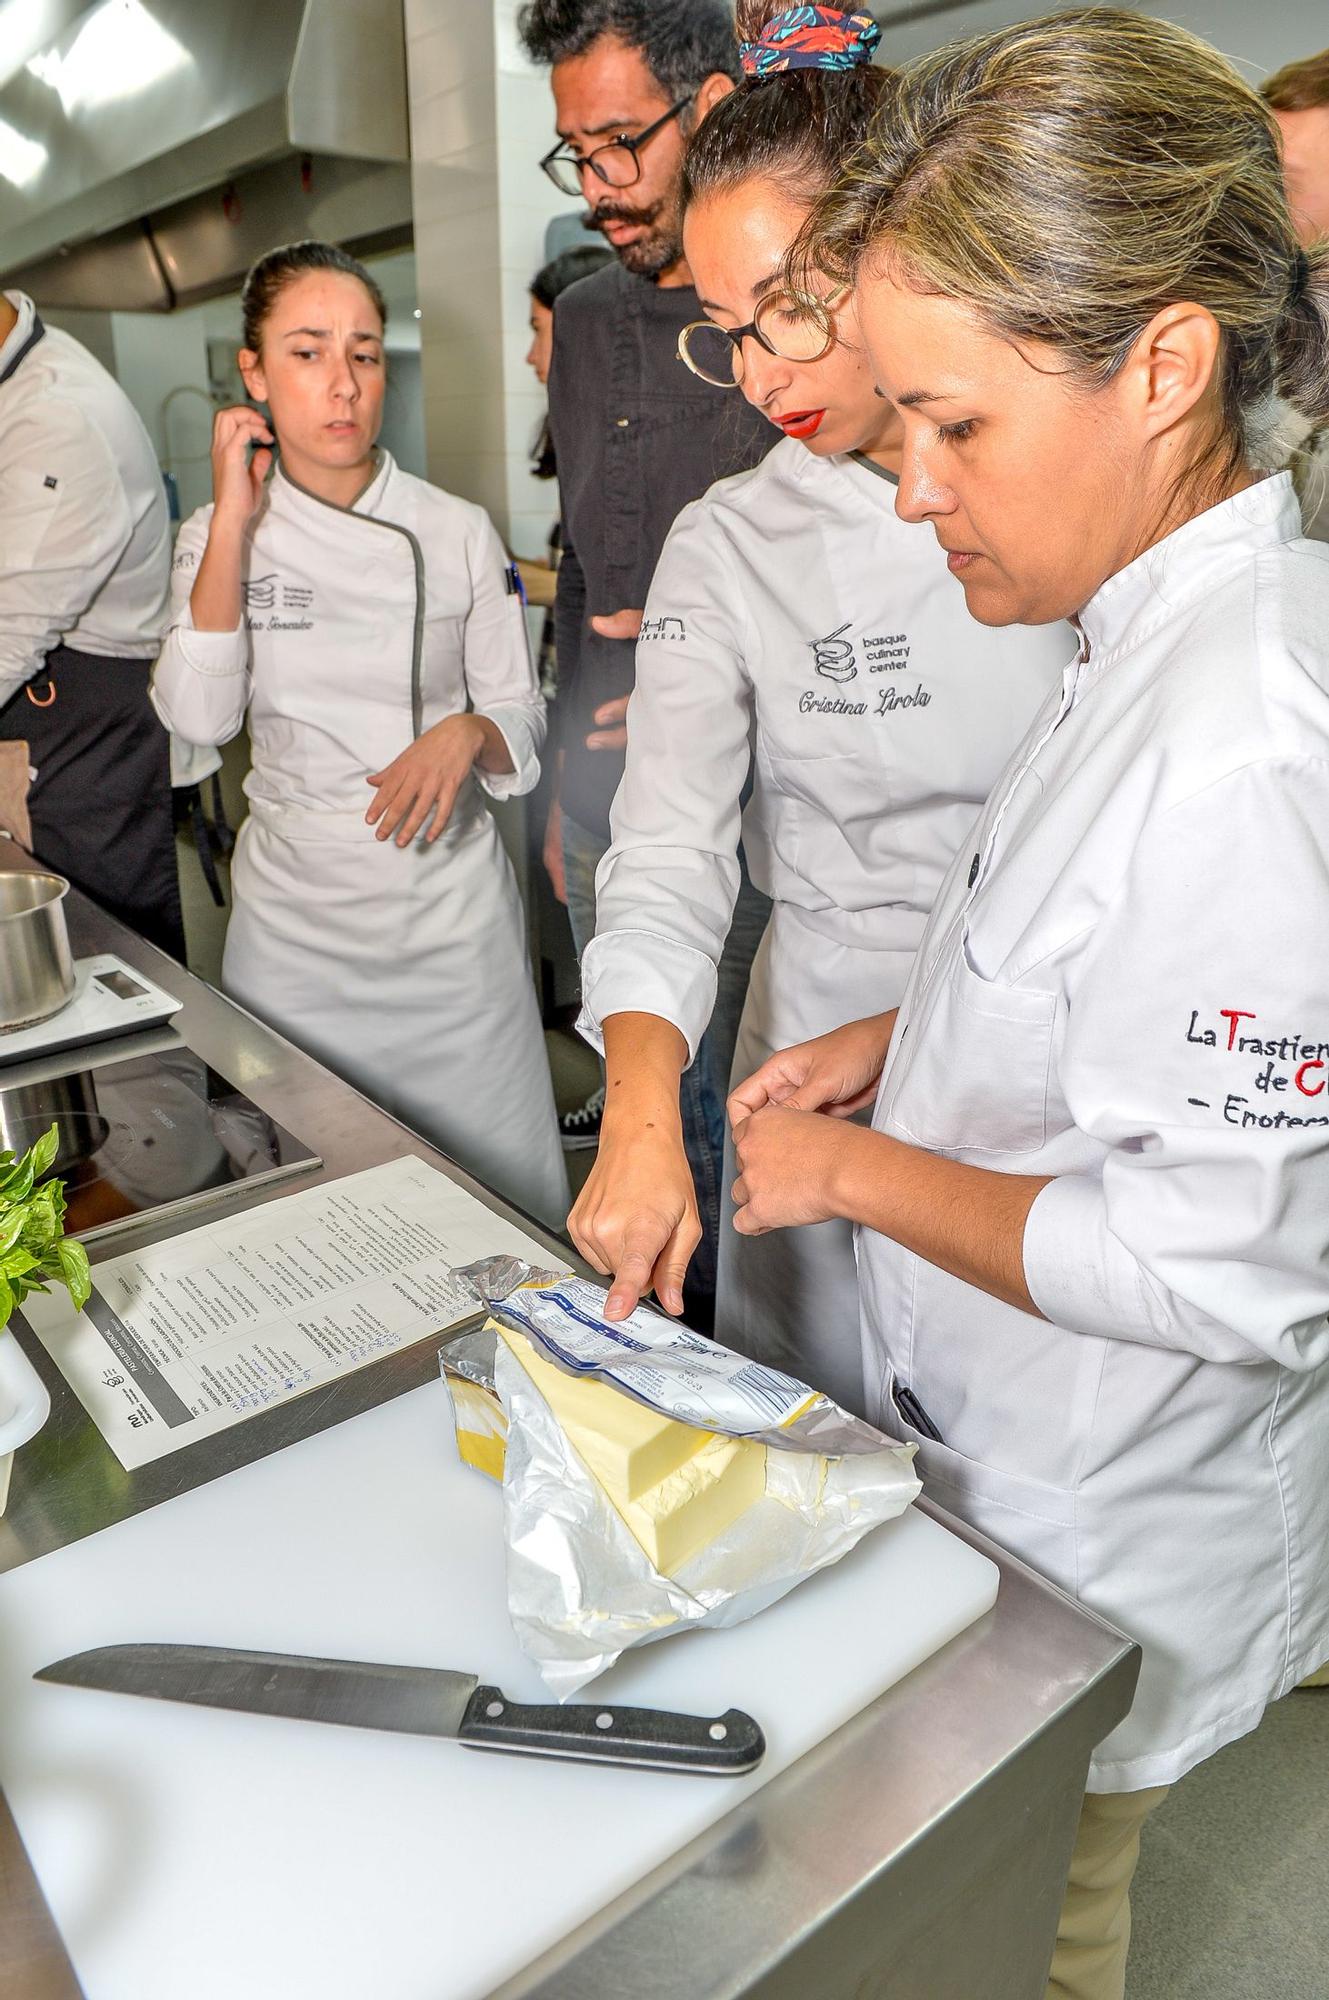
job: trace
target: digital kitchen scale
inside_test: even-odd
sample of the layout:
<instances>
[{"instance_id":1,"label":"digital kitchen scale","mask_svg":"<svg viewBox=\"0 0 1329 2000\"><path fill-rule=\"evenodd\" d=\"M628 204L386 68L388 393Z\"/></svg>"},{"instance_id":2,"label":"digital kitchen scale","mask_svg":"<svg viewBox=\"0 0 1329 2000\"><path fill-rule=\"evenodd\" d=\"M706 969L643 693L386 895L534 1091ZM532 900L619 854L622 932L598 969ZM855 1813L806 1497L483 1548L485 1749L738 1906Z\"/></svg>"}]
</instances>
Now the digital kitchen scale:
<instances>
[{"instance_id":1,"label":"digital kitchen scale","mask_svg":"<svg viewBox=\"0 0 1329 2000\"><path fill-rule=\"evenodd\" d=\"M75 993L58 1011L33 1025L0 1035L0 1065L119 1036L160 1023L178 1011L184 1002L158 987L115 955L107 954L75 960Z\"/></svg>"}]
</instances>

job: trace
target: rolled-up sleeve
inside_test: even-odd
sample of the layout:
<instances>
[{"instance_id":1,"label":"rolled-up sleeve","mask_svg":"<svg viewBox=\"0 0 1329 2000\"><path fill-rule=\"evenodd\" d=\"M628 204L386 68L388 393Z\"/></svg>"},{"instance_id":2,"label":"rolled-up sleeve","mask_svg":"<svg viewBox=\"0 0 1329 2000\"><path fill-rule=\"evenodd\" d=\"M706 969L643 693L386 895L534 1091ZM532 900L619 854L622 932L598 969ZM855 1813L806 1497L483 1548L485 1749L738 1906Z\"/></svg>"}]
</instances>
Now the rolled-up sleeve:
<instances>
[{"instance_id":1,"label":"rolled-up sleeve","mask_svg":"<svg viewBox=\"0 0 1329 2000\"><path fill-rule=\"evenodd\" d=\"M464 637L464 667L468 696L476 712L494 723L507 745L514 770L497 775L476 765L475 776L490 796L500 799L528 794L538 784L547 717L530 648L524 596L508 589L509 559L489 518L482 514L468 548L472 596Z\"/></svg>"},{"instance_id":2,"label":"rolled-up sleeve","mask_svg":"<svg viewBox=\"0 0 1329 2000\"><path fill-rule=\"evenodd\" d=\"M629 706L626 766L611 813L612 843L596 875L597 929L582 962L583 1004L578 1029L596 1048L603 1048L603 1021L619 1011L647 1012L669 1020L685 1036L691 1061L714 1007L717 967L731 923L738 888L741 799L749 768L752 697L747 667L748 638L741 596L719 534L702 500L684 510L668 537L648 595L636 657L636 685Z\"/></svg>"},{"instance_id":3,"label":"rolled-up sleeve","mask_svg":"<svg viewBox=\"0 0 1329 2000\"><path fill-rule=\"evenodd\" d=\"M1300 1372L1329 1363L1329 884L1329 763L1290 756L1252 764L1157 818L1068 984L1069 1018L1057 1078L1075 1124L1104 1145L1103 1174L1055 1178L1035 1199L1024 1237L1024 1272L1033 1301L1049 1320L1076 1331L1176 1348L1208 1359L1254 1363L1268 1358Z\"/></svg>"},{"instance_id":4,"label":"rolled-up sleeve","mask_svg":"<svg viewBox=\"0 0 1329 2000\"><path fill-rule=\"evenodd\" d=\"M196 513L181 527L174 552L171 581L171 624L153 672L150 698L164 726L184 742L198 746L221 745L236 737L243 726L251 695L251 657L249 636L243 622L233 631L197 631L193 625L189 601L207 542L212 510L209 506Z\"/></svg>"}]
</instances>

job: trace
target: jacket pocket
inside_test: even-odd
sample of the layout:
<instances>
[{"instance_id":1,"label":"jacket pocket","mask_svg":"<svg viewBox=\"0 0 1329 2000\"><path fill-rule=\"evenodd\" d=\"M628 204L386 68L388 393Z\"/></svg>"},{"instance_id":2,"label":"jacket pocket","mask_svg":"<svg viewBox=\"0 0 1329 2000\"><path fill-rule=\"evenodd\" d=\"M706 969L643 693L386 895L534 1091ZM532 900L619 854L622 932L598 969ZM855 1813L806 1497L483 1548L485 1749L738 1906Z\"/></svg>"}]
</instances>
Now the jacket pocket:
<instances>
[{"instance_id":1,"label":"jacket pocket","mask_svg":"<svg viewBox=\"0 0 1329 2000\"><path fill-rule=\"evenodd\" d=\"M918 1445L916 1465L926 1495L1070 1594L1078 1595L1077 1496L1074 1490L1009 1472L967 1457L912 1425L892 1396L891 1425L903 1438Z\"/></svg>"},{"instance_id":2,"label":"jacket pocket","mask_svg":"<svg viewBox=\"0 0 1329 2000\"><path fill-rule=\"evenodd\" d=\"M970 1154L1012 1155L1039 1149L1046 1140L1048 1091L1059 996L1055 992L1005 985L981 977L966 961L958 929L908 1022L905 1037L884 1082L876 1123L926 1148Z\"/></svg>"}]
</instances>

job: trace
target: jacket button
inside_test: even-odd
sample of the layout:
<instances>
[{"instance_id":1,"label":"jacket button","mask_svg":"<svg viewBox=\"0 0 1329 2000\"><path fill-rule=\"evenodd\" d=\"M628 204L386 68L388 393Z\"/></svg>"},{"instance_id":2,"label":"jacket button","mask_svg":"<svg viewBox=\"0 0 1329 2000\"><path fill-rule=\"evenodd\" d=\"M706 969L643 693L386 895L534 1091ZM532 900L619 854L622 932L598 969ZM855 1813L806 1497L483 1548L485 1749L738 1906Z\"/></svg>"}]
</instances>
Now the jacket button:
<instances>
[{"instance_id":1,"label":"jacket button","mask_svg":"<svg viewBox=\"0 0 1329 2000\"><path fill-rule=\"evenodd\" d=\"M615 427L622 428L628 428L630 420L626 417L621 417L615 421Z\"/></svg>"},{"instance_id":2,"label":"jacket button","mask_svg":"<svg viewBox=\"0 0 1329 2000\"><path fill-rule=\"evenodd\" d=\"M977 852L973 857L968 875L967 886L972 889L976 881L980 865L980 856Z\"/></svg>"}]
</instances>

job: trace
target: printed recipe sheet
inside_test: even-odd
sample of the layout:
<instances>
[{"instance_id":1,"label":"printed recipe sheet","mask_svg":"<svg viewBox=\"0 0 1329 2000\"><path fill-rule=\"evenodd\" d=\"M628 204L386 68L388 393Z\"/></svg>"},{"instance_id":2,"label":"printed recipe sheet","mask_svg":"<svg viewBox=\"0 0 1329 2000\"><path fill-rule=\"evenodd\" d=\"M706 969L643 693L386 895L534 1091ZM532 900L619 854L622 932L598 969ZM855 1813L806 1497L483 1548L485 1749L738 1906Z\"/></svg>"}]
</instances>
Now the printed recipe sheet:
<instances>
[{"instance_id":1,"label":"printed recipe sheet","mask_svg":"<svg viewBox=\"0 0 1329 2000\"><path fill-rule=\"evenodd\" d=\"M194 1227L164 1242L94 1264L92 1298L77 1314L63 1291L26 1299L22 1313L125 1468L132 1470L420 1339L456 1326L480 1310L473 1292L450 1276L451 1268L483 1256L509 1252L542 1266L549 1258L539 1245L422 1160L408 1157Z\"/></svg>"}]
</instances>

